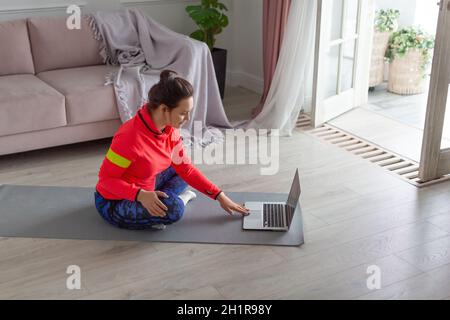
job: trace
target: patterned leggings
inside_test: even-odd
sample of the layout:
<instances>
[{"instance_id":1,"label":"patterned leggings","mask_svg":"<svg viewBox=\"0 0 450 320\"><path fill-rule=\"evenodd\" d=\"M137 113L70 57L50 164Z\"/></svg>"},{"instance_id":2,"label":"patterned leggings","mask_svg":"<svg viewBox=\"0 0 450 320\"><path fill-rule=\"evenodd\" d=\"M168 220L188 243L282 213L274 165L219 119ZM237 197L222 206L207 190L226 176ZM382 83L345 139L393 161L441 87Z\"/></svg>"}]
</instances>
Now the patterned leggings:
<instances>
[{"instance_id":1,"label":"patterned leggings","mask_svg":"<svg viewBox=\"0 0 450 320\"><path fill-rule=\"evenodd\" d=\"M111 224L117 227L126 229L137 230L147 229L156 224L171 224L181 219L184 212L184 203L178 196L187 188L188 184L176 174L172 166L156 176L155 190L159 190L164 192L170 197L166 198L158 198L164 203L168 209L165 217L159 217L153 216L143 207L141 203L137 201L121 200L111 200L103 198L96 190L95 195L95 203L97 210L103 218Z\"/></svg>"}]
</instances>

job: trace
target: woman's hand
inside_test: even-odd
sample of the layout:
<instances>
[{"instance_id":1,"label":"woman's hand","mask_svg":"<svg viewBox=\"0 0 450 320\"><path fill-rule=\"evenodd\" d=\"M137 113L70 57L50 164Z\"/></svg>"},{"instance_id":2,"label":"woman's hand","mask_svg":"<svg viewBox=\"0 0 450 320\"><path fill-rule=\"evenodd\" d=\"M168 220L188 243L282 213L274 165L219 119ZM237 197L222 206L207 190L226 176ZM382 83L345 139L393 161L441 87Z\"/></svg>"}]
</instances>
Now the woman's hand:
<instances>
[{"instance_id":1,"label":"woman's hand","mask_svg":"<svg viewBox=\"0 0 450 320\"><path fill-rule=\"evenodd\" d=\"M224 192L221 192L217 199L220 203L221 207L231 215L233 214L233 211L235 211L242 214L243 215L248 215L251 211L243 206L237 204L227 197Z\"/></svg>"},{"instance_id":2,"label":"woman's hand","mask_svg":"<svg viewBox=\"0 0 450 320\"><path fill-rule=\"evenodd\" d=\"M148 210L151 215L159 217L165 217L168 209L160 199L159 201L158 195L165 198L169 198L167 194L161 191L146 191L141 189L138 195L137 200Z\"/></svg>"}]
</instances>

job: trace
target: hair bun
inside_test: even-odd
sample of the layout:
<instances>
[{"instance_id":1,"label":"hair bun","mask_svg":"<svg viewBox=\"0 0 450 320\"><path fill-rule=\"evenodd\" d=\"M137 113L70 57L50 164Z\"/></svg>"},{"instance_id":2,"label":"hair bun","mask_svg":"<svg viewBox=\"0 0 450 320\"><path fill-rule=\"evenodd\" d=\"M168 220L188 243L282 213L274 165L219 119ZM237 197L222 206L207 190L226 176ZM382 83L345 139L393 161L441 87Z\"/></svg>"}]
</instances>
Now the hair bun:
<instances>
[{"instance_id":1,"label":"hair bun","mask_svg":"<svg viewBox=\"0 0 450 320\"><path fill-rule=\"evenodd\" d=\"M158 108L161 104L165 104L167 106L171 109L176 108L181 100L190 97L194 96L194 90L192 86L189 81L185 79L176 72L169 70L163 70L160 74L160 81L152 86L148 94L148 104L150 109Z\"/></svg>"},{"instance_id":2,"label":"hair bun","mask_svg":"<svg viewBox=\"0 0 450 320\"><path fill-rule=\"evenodd\" d=\"M176 79L174 78L178 75L175 71L169 70L163 70L160 75L160 81L161 83L165 83L171 80Z\"/></svg>"}]
</instances>

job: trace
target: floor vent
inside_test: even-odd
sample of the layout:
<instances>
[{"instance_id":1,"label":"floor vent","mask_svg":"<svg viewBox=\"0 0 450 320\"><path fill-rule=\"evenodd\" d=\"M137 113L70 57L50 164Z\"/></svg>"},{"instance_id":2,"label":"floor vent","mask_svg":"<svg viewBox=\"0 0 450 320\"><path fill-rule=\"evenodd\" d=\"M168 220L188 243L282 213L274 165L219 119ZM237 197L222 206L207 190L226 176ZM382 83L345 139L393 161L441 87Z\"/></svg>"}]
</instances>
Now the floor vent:
<instances>
[{"instance_id":1,"label":"floor vent","mask_svg":"<svg viewBox=\"0 0 450 320\"><path fill-rule=\"evenodd\" d=\"M311 125L311 119L307 114L301 113L297 122L297 127L306 133L345 150L351 153L375 164L385 169L389 172L418 187L421 187L450 179L450 174L435 180L426 182L421 181L419 177L419 165L418 163L383 149L378 146L348 133L328 124L322 126L314 129Z\"/></svg>"},{"instance_id":2,"label":"floor vent","mask_svg":"<svg viewBox=\"0 0 450 320\"><path fill-rule=\"evenodd\" d=\"M304 130L311 129L311 119L309 115L302 112L299 116L296 123L296 127L301 129Z\"/></svg>"}]
</instances>

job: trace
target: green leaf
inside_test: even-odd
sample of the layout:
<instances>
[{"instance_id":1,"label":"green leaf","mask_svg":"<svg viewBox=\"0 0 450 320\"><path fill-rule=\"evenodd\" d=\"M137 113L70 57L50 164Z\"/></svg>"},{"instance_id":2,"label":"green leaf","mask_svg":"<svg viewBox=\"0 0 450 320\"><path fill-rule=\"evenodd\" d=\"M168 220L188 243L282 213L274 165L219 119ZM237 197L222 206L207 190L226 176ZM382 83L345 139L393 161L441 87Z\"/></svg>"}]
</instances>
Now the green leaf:
<instances>
[{"instance_id":1,"label":"green leaf","mask_svg":"<svg viewBox=\"0 0 450 320\"><path fill-rule=\"evenodd\" d=\"M386 52L385 56L388 60L390 62L397 57L403 57L407 52L411 50L416 49L422 50L423 62L421 69L425 70L427 65L431 62L431 57L430 50L432 50L434 46L434 38L430 35L426 34L422 29L415 27L405 27L392 34L389 39L388 48Z\"/></svg>"},{"instance_id":2,"label":"green leaf","mask_svg":"<svg viewBox=\"0 0 450 320\"><path fill-rule=\"evenodd\" d=\"M386 10L383 10L383 9L376 12L375 25L375 29L382 32L391 31L393 31L397 23L397 20L400 14L401 13L397 10L390 9Z\"/></svg>"},{"instance_id":3,"label":"green leaf","mask_svg":"<svg viewBox=\"0 0 450 320\"><path fill-rule=\"evenodd\" d=\"M190 34L190 37L203 42L205 39L205 33L201 30L198 30L194 31L194 32Z\"/></svg>"},{"instance_id":4,"label":"green leaf","mask_svg":"<svg viewBox=\"0 0 450 320\"><path fill-rule=\"evenodd\" d=\"M220 3L218 4L218 8L224 11L228 11L228 9L224 4Z\"/></svg>"},{"instance_id":5,"label":"green leaf","mask_svg":"<svg viewBox=\"0 0 450 320\"><path fill-rule=\"evenodd\" d=\"M223 28L227 27L229 22L228 19L229 18L225 15L222 15L220 18L220 26Z\"/></svg>"},{"instance_id":6,"label":"green leaf","mask_svg":"<svg viewBox=\"0 0 450 320\"><path fill-rule=\"evenodd\" d=\"M217 0L202 0L200 5L192 5L186 6L185 10L192 19L198 25L198 30L191 33L191 37L204 42L212 49L216 41L215 36L223 31L223 28L227 27L229 23L228 17L223 13L229 9Z\"/></svg>"}]
</instances>

